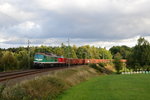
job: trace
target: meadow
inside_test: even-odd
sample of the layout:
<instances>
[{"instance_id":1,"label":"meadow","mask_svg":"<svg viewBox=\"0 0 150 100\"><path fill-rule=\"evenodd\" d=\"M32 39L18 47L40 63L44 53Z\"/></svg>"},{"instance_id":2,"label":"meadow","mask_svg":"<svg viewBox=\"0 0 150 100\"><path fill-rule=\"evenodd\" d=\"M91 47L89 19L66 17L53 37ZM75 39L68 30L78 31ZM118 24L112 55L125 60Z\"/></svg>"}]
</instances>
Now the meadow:
<instances>
[{"instance_id":1,"label":"meadow","mask_svg":"<svg viewBox=\"0 0 150 100\"><path fill-rule=\"evenodd\" d=\"M149 94L150 92L150 74L134 74L130 75L107 75L94 78L88 81L82 83L74 87L73 87L66 91L56 99L59 100L149 100L150 96Z\"/></svg>"}]
</instances>

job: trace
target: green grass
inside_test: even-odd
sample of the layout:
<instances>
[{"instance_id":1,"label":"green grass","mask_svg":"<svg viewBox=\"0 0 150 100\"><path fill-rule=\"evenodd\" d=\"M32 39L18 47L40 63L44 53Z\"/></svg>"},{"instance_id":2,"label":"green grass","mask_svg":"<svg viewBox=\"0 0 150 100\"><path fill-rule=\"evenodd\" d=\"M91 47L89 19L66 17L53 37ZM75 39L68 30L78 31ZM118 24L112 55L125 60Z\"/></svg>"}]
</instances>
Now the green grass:
<instances>
[{"instance_id":1,"label":"green grass","mask_svg":"<svg viewBox=\"0 0 150 100\"><path fill-rule=\"evenodd\" d=\"M113 75L101 76L90 80L82 83L66 91L56 99L59 100L149 100L150 98L150 74L137 74L133 75Z\"/></svg>"}]
</instances>

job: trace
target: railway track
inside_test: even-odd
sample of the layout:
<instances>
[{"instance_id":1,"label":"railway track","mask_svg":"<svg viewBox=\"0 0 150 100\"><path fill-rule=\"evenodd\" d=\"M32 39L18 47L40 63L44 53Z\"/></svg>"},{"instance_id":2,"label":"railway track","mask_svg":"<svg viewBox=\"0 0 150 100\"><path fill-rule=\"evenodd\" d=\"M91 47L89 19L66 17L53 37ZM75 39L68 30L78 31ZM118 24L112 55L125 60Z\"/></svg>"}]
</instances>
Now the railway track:
<instances>
[{"instance_id":1,"label":"railway track","mask_svg":"<svg viewBox=\"0 0 150 100\"><path fill-rule=\"evenodd\" d=\"M22 77L31 75L45 72L56 70L67 68L69 67L54 67L56 68L52 68L40 69L36 69L21 71L7 72L1 72L0 75L0 82L11 80L13 79Z\"/></svg>"}]
</instances>

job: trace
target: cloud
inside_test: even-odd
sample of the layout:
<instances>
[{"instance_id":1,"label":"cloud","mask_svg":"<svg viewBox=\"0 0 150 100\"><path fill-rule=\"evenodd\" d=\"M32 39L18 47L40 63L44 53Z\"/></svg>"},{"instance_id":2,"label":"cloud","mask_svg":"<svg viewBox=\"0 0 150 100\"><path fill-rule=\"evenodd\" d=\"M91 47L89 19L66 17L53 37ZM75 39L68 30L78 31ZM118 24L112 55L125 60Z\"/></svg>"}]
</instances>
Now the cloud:
<instances>
[{"instance_id":1,"label":"cloud","mask_svg":"<svg viewBox=\"0 0 150 100\"><path fill-rule=\"evenodd\" d=\"M137 44L137 40L138 40L140 36L136 36L136 37L125 39L116 40L112 41L104 41L88 39L84 39L84 40L79 38L77 39L71 39L70 37L70 45L74 45L79 46L88 45L93 46L100 47L104 48L109 49L113 46L119 46L126 45L130 47L132 47L136 45ZM49 38L45 39L30 39L30 46L39 46L43 45L50 46L61 46L62 43L66 45L68 45L68 40L65 38ZM9 39L6 41L1 42L0 40L0 46L4 46L5 48L12 47L17 47L22 46L27 47L28 45L28 38L21 39L17 37L16 37L12 39ZM150 42L150 36L145 36L147 37L143 37Z\"/></svg>"},{"instance_id":2,"label":"cloud","mask_svg":"<svg viewBox=\"0 0 150 100\"><path fill-rule=\"evenodd\" d=\"M76 42L79 45L87 43L97 42L93 44L98 45L99 41L103 44L108 45L103 41L108 41L108 43L113 44L118 44L118 40L130 39L139 36L150 36L150 6L149 7L150 1L148 0L91 0L68 0L70 1L62 0L24 0L26 1L18 0L0 0L0 37L0 41L7 41L7 45L9 43L17 44L17 42L13 42L16 37L23 41L24 39L37 40L39 44L46 41L50 39L57 40L61 42L66 41L69 36L73 41L80 40L80 43ZM125 43L130 46L130 41L129 43ZM8 41L9 37L11 39Z\"/></svg>"},{"instance_id":3,"label":"cloud","mask_svg":"<svg viewBox=\"0 0 150 100\"><path fill-rule=\"evenodd\" d=\"M131 1L127 0L84 0L81 1L77 0L71 0L67 1L61 0L54 0L56 1L50 0L38 0L37 5L39 5L39 8L47 10L51 13L48 14L50 17L45 23L44 29L46 34L50 37L54 36L59 37L65 37L67 36L66 32L70 32L72 34L68 37L77 38L97 38L105 40L108 39L112 39L129 38L137 35L146 34L150 35L149 34L150 29L147 27L149 27L150 17L148 7L149 9L148 3L150 3L148 0L135 0ZM49 24L52 23L53 25ZM120 35L123 34L125 35Z\"/></svg>"},{"instance_id":4,"label":"cloud","mask_svg":"<svg viewBox=\"0 0 150 100\"><path fill-rule=\"evenodd\" d=\"M26 22L21 23L9 26L10 27L5 27L1 29L2 34L1 32L1 34L5 36L6 38L7 36L6 40L10 37L12 40L14 37L25 38L34 38L38 36L39 34L40 31L41 33L41 26L38 24L34 22L30 21L26 21ZM36 35L31 35L34 34Z\"/></svg>"},{"instance_id":5,"label":"cloud","mask_svg":"<svg viewBox=\"0 0 150 100\"><path fill-rule=\"evenodd\" d=\"M13 18L17 20L23 20L31 18L34 16L33 14L28 12L22 11L18 8L14 6L9 3L4 3L0 4L0 12Z\"/></svg>"}]
</instances>

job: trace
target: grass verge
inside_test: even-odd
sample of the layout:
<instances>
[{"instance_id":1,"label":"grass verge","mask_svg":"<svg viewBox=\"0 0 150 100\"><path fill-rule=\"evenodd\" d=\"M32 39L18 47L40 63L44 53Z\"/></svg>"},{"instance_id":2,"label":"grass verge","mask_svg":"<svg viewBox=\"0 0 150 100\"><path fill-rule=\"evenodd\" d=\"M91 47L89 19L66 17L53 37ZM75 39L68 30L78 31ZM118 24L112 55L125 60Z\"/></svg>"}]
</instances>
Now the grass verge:
<instances>
[{"instance_id":1,"label":"grass verge","mask_svg":"<svg viewBox=\"0 0 150 100\"><path fill-rule=\"evenodd\" d=\"M36 77L36 78L32 80L28 80L14 86L9 87L5 87L5 89L3 85L2 85L0 93L0 100L51 100L55 99L58 95L59 94L63 92L65 90L79 83L87 80L93 77L100 75L96 70L90 67L86 66L82 66L80 67L70 68L57 71L55 71L52 73L46 76L40 77Z\"/></svg>"}]
</instances>

